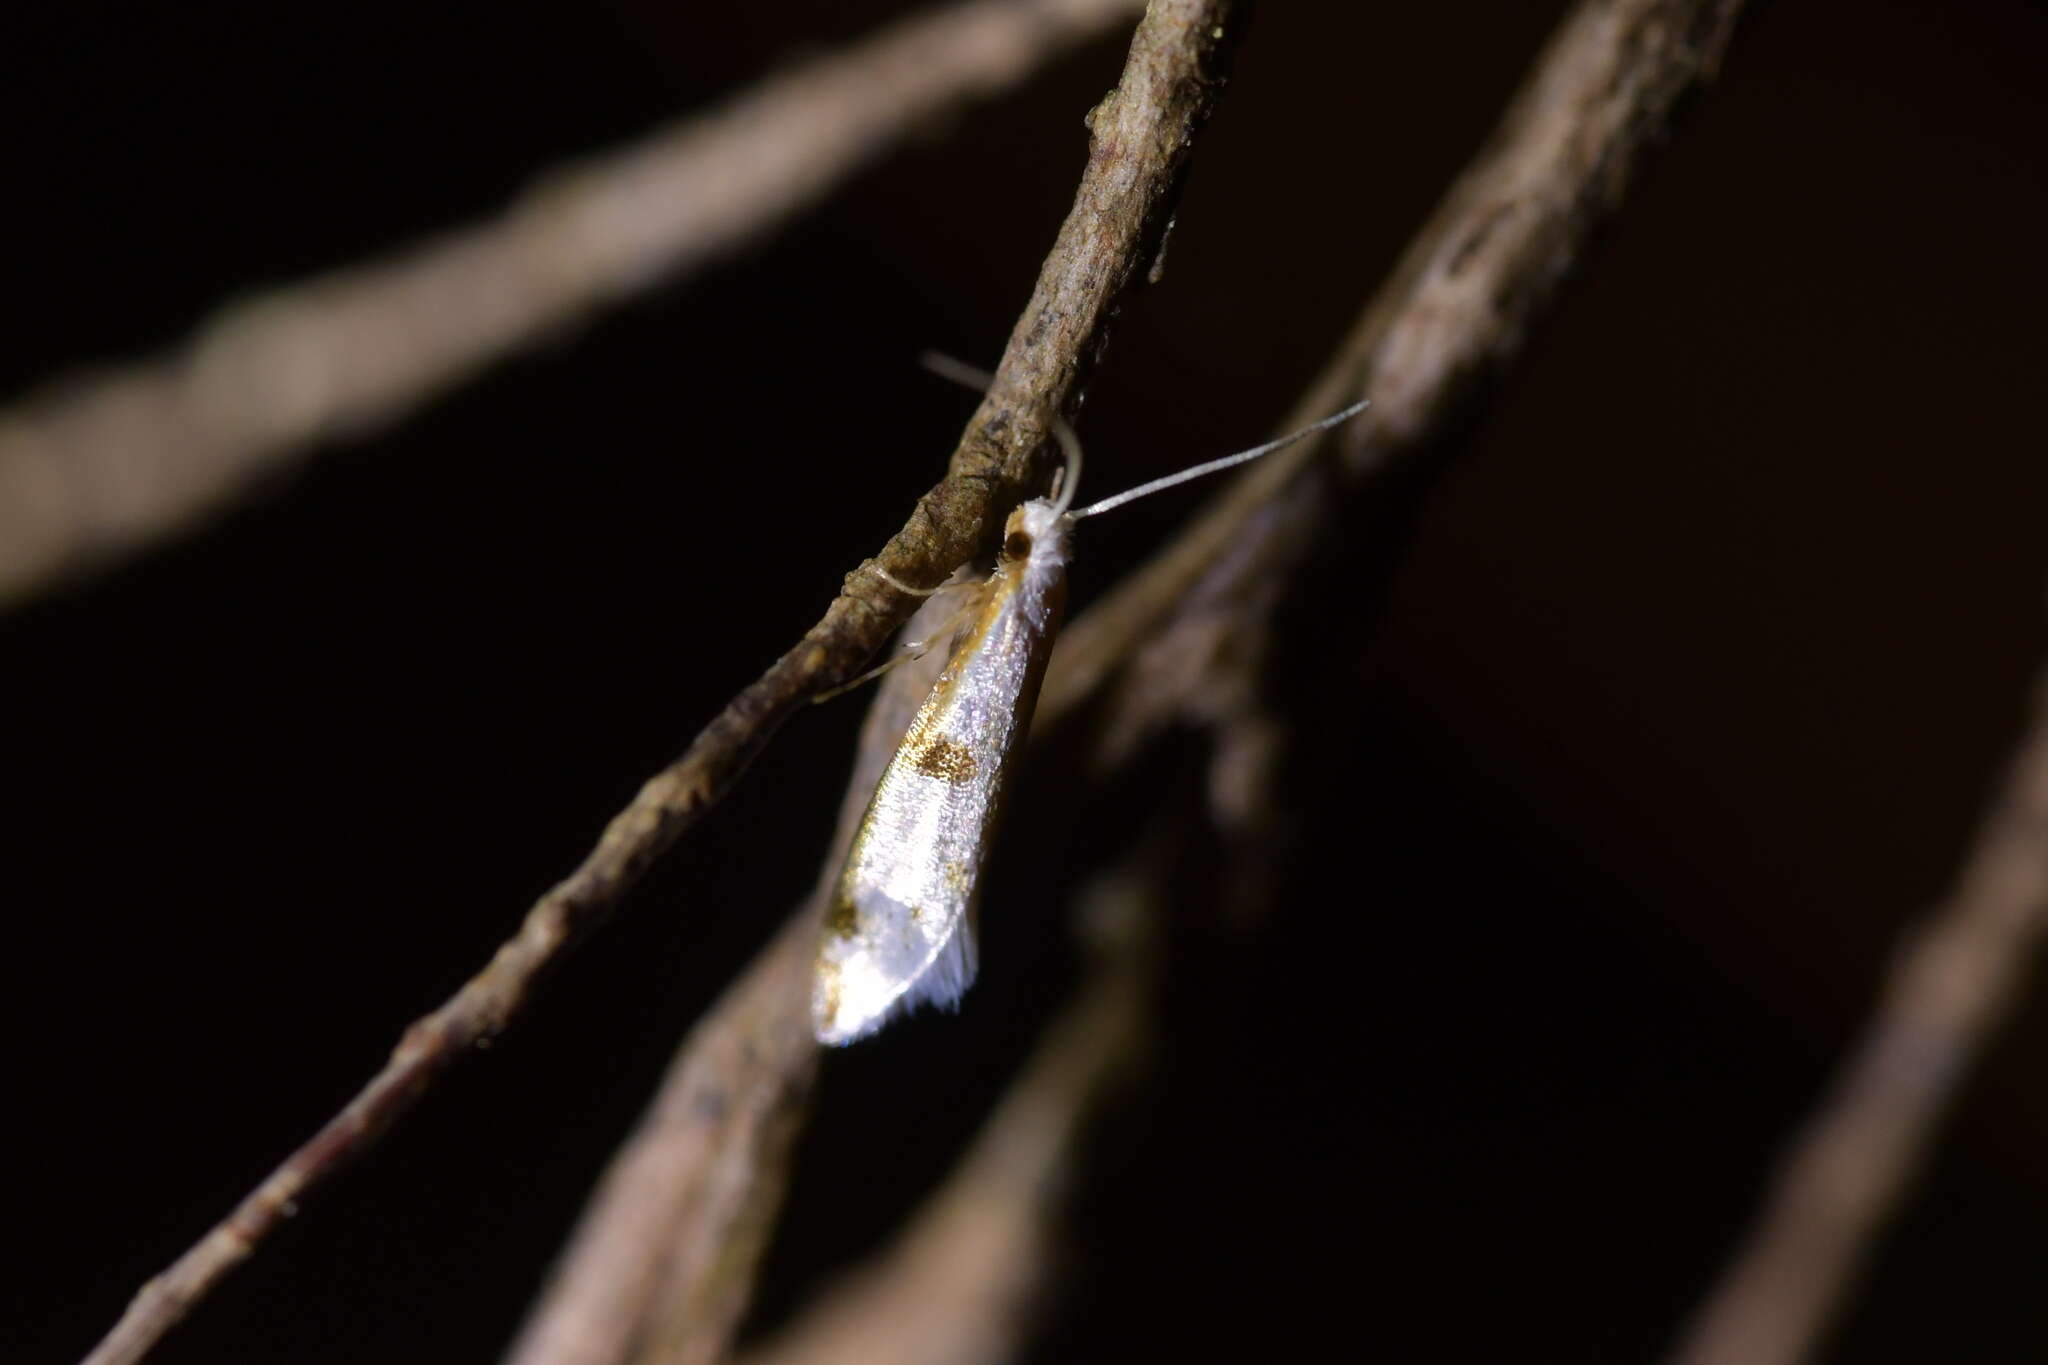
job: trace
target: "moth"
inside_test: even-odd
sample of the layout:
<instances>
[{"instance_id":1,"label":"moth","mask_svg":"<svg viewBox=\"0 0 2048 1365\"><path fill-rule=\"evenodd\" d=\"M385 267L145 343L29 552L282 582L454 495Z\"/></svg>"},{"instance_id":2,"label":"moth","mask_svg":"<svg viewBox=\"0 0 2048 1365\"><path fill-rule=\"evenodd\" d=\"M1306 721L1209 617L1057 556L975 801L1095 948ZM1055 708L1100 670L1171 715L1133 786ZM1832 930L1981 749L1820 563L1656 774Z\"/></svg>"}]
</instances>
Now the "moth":
<instances>
[{"instance_id":1,"label":"moth","mask_svg":"<svg viewBox=\"0 0 2048 1365\"><path fill-rule=\"evenodd\" d=\"M818 1041L838 1046L872 1033L895 1014L923 1002L954 1009L977 973L975 925L981 874L1063 613L1074 523L1169 487L1260 457L1353 417L1367 405L1361 402L1281 439L1177 472L1085 507L1072 508L1082 457L1077 437L1062 420L1053 425L1066 460L1049 497L1027 500L1008 516L994 572L971 590L947 663L882 774L858 828L824 917L811 1002ZM933 366L961 378L962 366Z\"/></svg>"}]
</instances>

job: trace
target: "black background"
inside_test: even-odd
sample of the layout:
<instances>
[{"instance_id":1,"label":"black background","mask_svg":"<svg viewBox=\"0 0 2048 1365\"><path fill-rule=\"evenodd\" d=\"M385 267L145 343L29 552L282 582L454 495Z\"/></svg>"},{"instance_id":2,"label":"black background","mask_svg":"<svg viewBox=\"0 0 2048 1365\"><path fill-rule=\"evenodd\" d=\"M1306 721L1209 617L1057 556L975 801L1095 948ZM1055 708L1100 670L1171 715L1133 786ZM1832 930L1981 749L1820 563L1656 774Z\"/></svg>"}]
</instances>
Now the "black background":
<instances>
[{"instance_id":1,"label":"black background","mask_svg":"<svg viewBox=\"0 0 2048 1365\"><path fill-rule=\"evenodd\" d=\"M1360 515L1285 616L1307 743L1288 786L1299 847L1267 933L1248 943L1187 896L1162 1053L1102 1132L1039 1353L1046 1360L1296 1353L1331 1337L1385 1358L1653 1358L1729 1250L1777 1149L1869 1004L1896 934L1943 887L2018 725L2043 643L2042 228L2048 14L2034 4L1781 1L1748 16L1717 87L1691 106L1510 374ZM0 620L7 929L9 1360L80 1355L133 1292L354 1091L402 1031L468 976L639 784L803 628L938 473L971 401L911 367L922 347L992 360L1061 218L1085 152L1081 116L1115 79L1121 35L908 149L739 258L511 363L390 431L313 459L203 533ZM11 4L0 24L5 180L0 392L172 343L217 303L483 215L559 158L615 144L900 10L895 4L131 6ZM830 823L860 704L804 714L519 1024L317 1200L173 1339L159 1360L486 1361L503 1349L586 1192L690 1022L808 884ZM1099 493L1262 437L1494 119L1561 6L1265 4L1195 164L1164 280L1128 309L1084 420ZM1072 978L1059 892L1200 779L1200 751L1181 740L1112 788L1079 793L1054 766L1026 777L997 860L982 979L959 1018L919 1019L829 1063L758 1312L773 1321L835 1267L879 1243L963 1141ZM1987 1059L1830 1359L2002 1359L2039 1339L2038 1288L2048 1267L2048 1012L2032 1004ZM1074 590L1084 603L1189 514L1191 494L1090 525Z\"/></svg>"}]
</instances>

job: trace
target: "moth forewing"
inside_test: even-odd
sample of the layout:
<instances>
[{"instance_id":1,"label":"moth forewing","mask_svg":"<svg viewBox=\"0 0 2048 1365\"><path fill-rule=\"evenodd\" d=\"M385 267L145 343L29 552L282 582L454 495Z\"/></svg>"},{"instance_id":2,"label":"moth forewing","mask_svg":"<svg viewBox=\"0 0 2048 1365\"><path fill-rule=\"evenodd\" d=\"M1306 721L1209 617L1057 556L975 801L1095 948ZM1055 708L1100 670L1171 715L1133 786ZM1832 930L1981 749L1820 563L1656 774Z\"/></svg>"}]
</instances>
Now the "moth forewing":
<instances>
[{"instance_id":1,"label":"moth forewing","mask_svg":"<svg viewBox=\"0 0 2048 1365\"><path fill-rule=\"evenodd\" d=\"M1011 513L998 566L984 586L981 606L957 638L948 663L876 785L827 911L812 1001L817 1037L828 1045L849 1042L875 1030L896 1011L925 1001L952 1008L973 980L977 960L974 934L980 875L1017 754L1024 740L1064 604L1072 522L1062 505L1034 499Z\"/></svg>"}]
</instances>

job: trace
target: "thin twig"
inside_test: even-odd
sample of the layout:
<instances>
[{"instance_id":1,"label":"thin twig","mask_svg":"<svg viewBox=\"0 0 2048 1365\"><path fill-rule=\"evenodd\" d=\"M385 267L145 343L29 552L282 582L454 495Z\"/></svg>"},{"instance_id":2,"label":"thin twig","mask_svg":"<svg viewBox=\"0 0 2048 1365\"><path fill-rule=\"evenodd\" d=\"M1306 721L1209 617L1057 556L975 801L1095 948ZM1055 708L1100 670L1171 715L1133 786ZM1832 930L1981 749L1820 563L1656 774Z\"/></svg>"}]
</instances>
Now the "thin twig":
<instances>
[{"instance_id":1,"label":"thin twig","mask_svg":"<svg viewBox=\"0 0 2048 1365\"><path fill-rule=\"evenodd\" d=\"M1873 1241L1914 1178L1960 1085L2028 985L2032 957L2048 929L2048 668L2036 680L2033 721L2011 760L2002 791L1986 813L1950 894L1899 949L1888 984L1871 1020L1783 1160L1765 1208L1720 1283L1697 1311L1672 1358L1674 1365L1789 1365L1807 1357L1846 1296Z\"/></svg>"},{"instance_id":2,"label":"thin twig","mask_svg":"<svg viewBox=\"0 0 2048 1365\"><path fill-rule=\"evenodd\" d=\"M670 125L634 146L550 175L496 218L423 244L387 260L330 274L228 307L169 356L53 388L0 415L0 608L76 572L110 561L189 525L314 441L388 421L495 360L658 282L700 266L807 206L938 112L1010 87L1063 49L1101 33L1140 8L1139 0L974 0L887 28L862 44L771 77L720 109Z\"/></svg>"},{"instance_id":3,"label":"thin twig","mask_svg":"<svg viewBox=\"0 0 2048 1365\"><path fill-rule=\"evenodd\" d=\"M917 604L864 567L851 574L824 618L704 729L678 761L648 781L576 871L541 898L486 968L440 1008L411 1026L387 1065L346 1108L242 1201L229 1217L142 1290L87 1365L136 1361L314 1188L384 1132L460 1055L501 1031L526 1003L541 976L610 911L661 853L726 791L785 718L815 694L855 672ZM1101 345L1119 300L1153 258L1193 142L1218 96L1234 34L1231 0L1154 0L1136 32L1120 85L1092 115L1092 150L1076 199L1002 359L993 387L968 425L945 478L921 499L908 524L886 545L878 561L894 578L916 584L939 583L977 549L1032 485L1050 418L1070 403Z\"/></svg>"},{"instance_id":4,"label":"thin twig","mask_svg":"<svg viewBox=\"0 0 2048 1365\"><path fill-rule=\"evenodd\" d=\"M1212 632L1249 617L1249 594L1299 560L1336 519L1339 489L1430 432L1473 376L1514 349L1530 319L1578 255L1589 230L1618 203L1640 154L1663 128L1680 96L1713 74L1742 0L1586 0L1560 26L1483 151L1419 231L1392 276L1281 429L1296 427L1362 396L1373 403L1362 416L1319 441L1308 441L1254 465L1162 553L1067 629L1044 683L1039 714L1056 716L1095 690L1176 616L1190 629ZM1107 734L1112 748L1169 719L1211 675L1185 661L1200 652L1184 640L1164 647L1180 660L1148 671L1148 686L1127 691Z\"/></svg>"},{"instance_id":5,"label":"thin twig","mask_svg":"<svg viewBox=\"0 0 2048 1365\"><path fill-rule=\"evenodd\" d=\"M782 1201L789 1150L801 1127L818 1061L808 1005L819 930L817 905L802 908L692 1032L640 1127L615 1156L533 1318L507 1356L508 1365L626 1365L630 1362L701 1365L720 1360L751 1294L756 1264Z\"/></svg>"},{"instance_id":6,"label":"thin twig","mask_svg":"<svg viewBox=\"0 0 2048 1365\"><path fill-rule=\"evenodd\" d=\"M1029 1307L1045 1286L1054 1262L1055 1217L1083 1124L1101 1094L1143 1045L1154 968L1153 924L1159 864L1154 846L1126 871L1101 879L1082 899L1080 919L1096 941L1097 961L1082 992L1056 1019L956 1170L887 1251L828 1290L806 1313L744 1359L745 1365L856 1365L880 1360L896 1365L995 1365L1016 1355L1030 1322Z\"/></svg>"}]
</instances>

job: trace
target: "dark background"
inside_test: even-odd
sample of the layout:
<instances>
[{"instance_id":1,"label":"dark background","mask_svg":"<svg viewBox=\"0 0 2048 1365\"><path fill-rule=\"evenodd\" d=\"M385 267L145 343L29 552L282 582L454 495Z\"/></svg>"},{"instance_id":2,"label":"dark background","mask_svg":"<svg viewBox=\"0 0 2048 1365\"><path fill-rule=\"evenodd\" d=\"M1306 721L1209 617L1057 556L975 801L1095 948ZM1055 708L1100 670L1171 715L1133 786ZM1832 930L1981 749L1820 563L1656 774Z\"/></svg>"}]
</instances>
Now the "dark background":
<instances>
[{"instance_id":1,"label":"dark background","mask_svg":"<svg viewBox=\"0 0 2048 1365\"><path fill-rule=\"evenodd\" d=\"M1197 894L1183 898L1164 1048L1102 1132L1039 1355L1049 1360L1296 1354L1332 1336L1382 1358L1653 1358L1727 1253L1776 1151L1866 1011L1896 935L1944 885L2018 727L2043 642L2042 227L2048 14L2033 4L1780 1L1748 16L1717 86L1689 109L1510 374L1360 515L1284 617L1305 745L1287 790L1298 846L1266 933L1247 943ZM738 259L511 364L385 434L325 453L203 533L0 620L7 889L9 1360L74 1359L158 1270L355 1090L402 1030L470 975L637 786L807 624L938 472L972 401L912 369L922 347L993 360L1065 209L1085 151L1081 116L1115 78L1121 35L909 149ZM612 145L900 10L898 4L131 6L14 3L0 22L5 185L0 391L170 344L221 301L474 219L559 158ZM517 1026L321 1196L172 1340L160 1361L488 1361L503 1348L592 1182L691 1021L808 884L831 821L860 703L804 714ZM1562 5L1263 5L1194 167L1165 280L1129 308L1084 420L1100 494L1266 434L1488 127ZM1200 750L1181 739L1106 792L1034 771L1018 795L986 908L986 972L959 1019L920 1019L829 1063L759 1307L765 1321L885 1236L961 1145L1073 975L1059 894L1200 779ZM1829 1359L2003 1359L2036 1348L2048 1242L2048 1009L2034 1004L1988 1058ZM1074 591L1085 603L1189 513L1192 494L1090 525Z\"/></svg>"}]
</instances>

